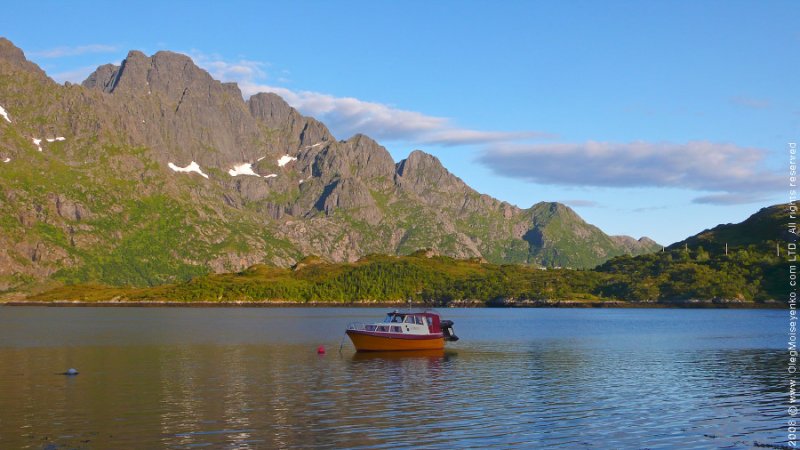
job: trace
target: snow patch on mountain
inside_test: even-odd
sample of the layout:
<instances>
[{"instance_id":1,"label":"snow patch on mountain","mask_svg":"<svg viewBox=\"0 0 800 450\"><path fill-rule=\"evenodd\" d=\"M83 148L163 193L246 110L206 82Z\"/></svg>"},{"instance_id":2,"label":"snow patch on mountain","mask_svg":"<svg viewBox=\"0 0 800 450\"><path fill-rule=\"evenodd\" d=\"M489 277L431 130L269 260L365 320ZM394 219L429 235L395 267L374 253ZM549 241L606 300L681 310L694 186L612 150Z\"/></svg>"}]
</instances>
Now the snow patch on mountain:
<instances>
[{"instance_id":1,"label":"snow patch on mountain","mask_svg":"<svg viewBox=\"0 0 800 450\"><path fill-rule=\"evenodd\" d=\"M298 158L294 157L288 155L284 155L277 161L280 168L292 161L296 161L297 159Z\"/></svg>"},{"instance_id":2,"label":"snow patch on mountain","mask_svg":"<svg viewBox=\"0 0 800 450\"><path fill-rule=\"evenodd\" d=\"M252 163L242 163L229 170L228 172L230 176L247 175L253 176L260 177L260 175L254 172L252 168Z\"/></svg>"},{"instance_id":3,"label":"snow patch on mountain","mask_svg":"<svg viewBox=\"0 0 800 450\"><path fill-rule=\"evenodd\" d=\"M0 107L0 116L2 116L7 122L11 123L11 120L6 110L1 106Z\"/></svg>"},{"instance_id":4,"label":"snow patch on mountain","mask_svg":"<svg viewBox=\"0 0 800 450\"><path fill-rule=\"evenodd\" d=\"M190 164L185 167L180 167L176 165L171 162L168 163L169 168L176 172L195 172L208 179L209 178L207 174L203 173L200 167L196 162L192 161Z\"/></svg>"}]
</instances>

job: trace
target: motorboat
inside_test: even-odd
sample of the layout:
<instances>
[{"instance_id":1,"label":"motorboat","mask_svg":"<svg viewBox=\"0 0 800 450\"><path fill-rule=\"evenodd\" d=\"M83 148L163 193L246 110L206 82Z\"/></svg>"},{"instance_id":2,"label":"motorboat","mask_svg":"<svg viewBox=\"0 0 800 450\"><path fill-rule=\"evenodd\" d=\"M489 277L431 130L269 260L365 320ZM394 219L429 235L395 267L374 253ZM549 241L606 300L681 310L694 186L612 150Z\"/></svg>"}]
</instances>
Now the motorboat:
<instances>
[{"instance_id":1,"label":"motorboat","mask_svg":"<svg viewBox=\"0 0 800 450\"><path fill-rule=\"evenodd\" d=\"M429 310L418 312L401 312L396 310L387 314L383 321L369 324L359 323L352 323L348 325L346 333L353 343L357 351L398 351L421 350L439 350L444 348L445 342L453 342L459 339L454 333L453 322L449 320L442 320L437 312Z\"/></svg>"}]
</instances>

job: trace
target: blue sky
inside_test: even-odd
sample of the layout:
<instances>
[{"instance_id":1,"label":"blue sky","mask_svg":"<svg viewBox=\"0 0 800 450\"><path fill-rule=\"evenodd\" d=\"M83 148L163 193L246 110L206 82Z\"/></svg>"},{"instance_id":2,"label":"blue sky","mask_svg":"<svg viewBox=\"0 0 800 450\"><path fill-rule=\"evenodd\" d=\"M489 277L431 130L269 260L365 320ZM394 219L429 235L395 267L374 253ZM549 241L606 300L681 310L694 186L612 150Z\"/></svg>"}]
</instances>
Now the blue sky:
<instances>
[{"instance_id":1,"label":"blue sky","mask_svg":"<svg viewBox=\"0 0 800 450\"><path fill-rule=\"evenodd\" d=\"M131 48L150 54L165 49L188 54L217 78L239 82L246 96L261 90L274 90L303 112L325 121L340 140L360 131L379 140L398 161L416 147L438 156L445 166L477 190L526 208L539 201L563 201L608 233L651 237L665 245L720 223L739 222L760 208L786 200L785 178L788 142L797 140L800 128L800 3L792 1L701 1L439 2L231 2L120 2L14 2L3 6L0 30L57 81L80 81L98 65L122 60Z\"/></svg>"}]
</instances>

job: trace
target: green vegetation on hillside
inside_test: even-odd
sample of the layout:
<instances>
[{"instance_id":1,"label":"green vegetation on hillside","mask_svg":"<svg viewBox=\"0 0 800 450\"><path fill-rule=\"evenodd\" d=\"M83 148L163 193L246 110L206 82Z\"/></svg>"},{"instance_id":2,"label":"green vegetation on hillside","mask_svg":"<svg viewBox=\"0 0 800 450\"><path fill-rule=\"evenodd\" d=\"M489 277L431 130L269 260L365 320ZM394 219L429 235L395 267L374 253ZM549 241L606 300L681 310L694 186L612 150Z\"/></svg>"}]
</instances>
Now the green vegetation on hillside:
<instances>
[{"instance_id":1,"label":"green vegetation on hillside","mask_svg":"<svg viewBox=\"0 0 800 450\"><path fill-rule=\"evenodd\" d=\"M354 263L328 263L316 258L305 258L293 270L257 265L238 273L202 275L184 283L137 289L110 288L93 285L66 286L35 296L31 300L51 301L58 300L107 301L113 299L129 301L218 302L251 302L266 301L350 303L357 302L403 303L409 301L441 306L467 302L487 305L546 304L562 301L598 304L604 301L672 304L695 300L713 300L751 304L781 297L780 284L773 279L779 271L780 261L753 249L739 250L729 255L712 255L699 247L695 250L675 250L636 257L618 257L594 270L544 270L522 265L499 265L481 262L477 259L459 260L442 256L429 257L422 251L403 257L370 255Z\"/></svg>"},{"instance_id":2,"label":"green vegetation on hillside","mask_svg":"<svg viewBox=\"0 0 800 450\"><path fill-rule=\"evenodd\" d=\"M302 115L274 93L263 93L244 100L235 86L219 83L184 55L163 51L149 57L134 51L120 66L102 65L81 84L58 85L8 40L0 37L0 99L10 119L0 121L0 249L0 294L18 294L56 283L105 285L144 288L188 281L210 272L236 272L258 263L287 268L305 254L322 254L334 261L349 261L373 253L405 255L427 246L455 258L479 257L492 263L588 269L620 254L640 254L654 250L649 242L606 235L563 204L543 202L525 210L477 192L445 168L437 158L418 149L397 163L381 144L361 134L340 141L319 121ZM204 175L174 172L169 164L182 166L190 161L202 167ZM233 175L230 169L247 162L259 177ZM343 299L345 291L335 289L326 295ZM286 155L292 161L279 164Z\"/></svg>"},{"instance_id":3,"label":"green vegetation on hillside","mask_svg":"<svg viewBox=\"0 0 800 450\"><path fill-rule=\"evenodd\" d=\"M598 294L604 296L640 302L700 299L724 299L746 301L762 301L781 298L785 295L785 288L778 275L781 271L781 261L775 254L769 255L751 246L731 252L712 255L701 246L693 250L679 249L636 257L617 257L597 268L594 272L612 275L614 281L604 286Z\"/></svg>"},{"instance_id":4,"label":"green vegetation on hillside","mask_svg":"<svg viewBox=\"0 0 800 450\"><path fill-rule=\"evenodd\" d=\"M220 84L182 55L163 51L150 57L134 52L121 67L102 66L82 85L58 85L9 41L0 37L0 99L11 118L0 125L0 223L0 291L6 298L61 284L61 289L37 296L42 299L141 299L193 301L415 301L443 304L463 302L496 304L562 301L599 302L603 301L684 302L696 299L753 302L783 298L784 269L774 251L795 236L786 236L786 210L779 205L765 209L739 225L722 225L674 245L662 253L631 257L661 250L653 240L607 235L561 203L540 202L525 210L477 192L447 170L436 157L418 150L396 163L386 149L364 135L338 141L322 123L298 113L276 94L257 94L245 102L233 86ZM339 262L377 253L409 256L368 256L354 263L330 264L308 260L288 270L303 254L319 254ZM209 177L172 171L170 164L191 162L202 166ZM230 169L248 161L263 177L231 177ZM427 246L453 259L412 252ZM277 163L290 154L291 164Z\"/></svg>"}]
</instances>

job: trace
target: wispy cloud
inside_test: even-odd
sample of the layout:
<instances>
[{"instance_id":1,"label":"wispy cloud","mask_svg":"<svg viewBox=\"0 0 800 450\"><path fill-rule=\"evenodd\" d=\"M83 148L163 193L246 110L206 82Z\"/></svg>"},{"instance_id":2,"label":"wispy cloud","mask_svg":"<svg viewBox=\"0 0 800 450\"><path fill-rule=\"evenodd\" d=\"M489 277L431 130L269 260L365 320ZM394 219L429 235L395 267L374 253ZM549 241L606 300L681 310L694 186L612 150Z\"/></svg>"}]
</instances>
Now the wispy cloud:
<instances>
[{"instance_id":1,"label":"wispy cloud","mask_svg":"<svg viewBox=\"0 0 800 450\"><path fill-rule=\"evenodd\" d=\"M432 116L414 111L400 109L383 103L367 101L352 97L339 97L328 94L303 90L296 90L273 85L265 63L247 60L228 62L218 57L191 52L198 65L207 69L217 79L237 82L246 99L259 92L272 92L281 96L293 107L324 122L337 136L346 137L359 133L366 134L376 139L412 142L416 144L432 144L446 146L485 144L544 138L553 138L552 134L535 131L485 131L457 127L450 118Z\"/></svg>"},{"instance_id":2,"label":"wispy cloud","mask_svg":"<svg viewBox=\"0 0 800 450\"><path fill-rule=\"evenodd\" d=\"M554 139L556 135L539 131L487 131L459 127L451 119L398 108L382 103L280 86L283 71L271 69L270 64L246 59L230 62L218 56L194 51L190 53L197 64L207 69L216 79L237 82L245 98L260 92L275 92L300 111L325 122L335 134L343 138L360 132L377 139L446 146L467 145L481 145L485 147L478 160L497 174L543 184L629 188L648 187L685 189L697 191L696 203L711 204L751 203L781 188L781 177L763 167L766 156L765 150L709 141L694 141L683 144L638 141L627 143L600 142L590 141L582 143L530 143L535 139ZM736 96L732 101L753 108L770 107L769 101ZM597 207L598 203L588 200L572 200L565 202L578 207Z\"/></svg>"},{"instance_id":3,"label":"wispy cloud","mask_svg":"<svg viewBox=\"0 0 800 450\"><path fill-rule=\"evenodd\" d=\"M189 54L195 63L208 71L215 78L225 81L231 81L239 83L245 97L248 97L258 92L245 92L245 85L251 89L256 86L256 80L263 80L268 79L267 69L269 64L263 62L243 59L233 62L225 61L218 55L208 55L193 49Z\"/></svg>"},{"instance_id":4,"label":"wispy cloud","mask_svg":"<svg viewBox=\"0 0 800 450\"><path fill-rule=\"evenodd\" d=\"M33 52L30 55L43 58L58 58L82 55L92 53L111 53L119 51L119 46L101 44L89 44L91 45L73 46L61 46L50 49Z\"/></svg>"},{"instance_id":5,"label":"wispy cloud","mask_svg":"<svg viewBox=\"0 0 800 450\"><path fill-rule=\"evenodd\" d=\"M640 207L632 209L631 211L635 213L641 213L654 211L667 209L667 206L661 205L660 206L656 206Z\"/></svg>"},{"instance_id":6,"label":"wispy cloud","mask_svg":"<svg viewBox=\"0 0 800 450\"><path fill-rule=\"evenodd\" d=\"M561 200L560 202L568 205L574 207L597 207L601 206L595 201L579 199L574 199L572 200Z\"/></svg>"},{"instance_id":7,"label":"wispy cloud","mask_svg":"<svg viewBox=\"0 0 800 450\"><path fill-rule=\"evenodd\" d=\"M422 136L422 142L450 146L468 144L488 144L500 142L515 141L521 141L531 139L554 139L559 138L557 134L538 131L504 132L488 131L480 131L465 129L451 128L426 134Z\"/></svg>"},{"instance_id":8,"label":"wispy cloud","mask_svg":"<svg viewBox=\"0 0 800 450\"><path fill-rule=\"evenodd\" d=\"M98 68L95 66L85 66L79 68L67 71L55 73L51 75L51 78L60 83L68 82L75 83L80 83L86 79L91 73Z\"/></svg>"},{"instance_id":9,"label":"wispy cloud","mask_svg":"<svg viewBox=\"0 0 800 450\"><path fill-rule=\"evenodd\" d=\"M703 196L693 199L693 203L700 204L727 205L731 205L755 203L762 203L769 199L767 196L759 194L739 193L725 193L721 194L715 194Z\"/></svg>"},{"instance_id":10,"label":"wispy cloud","mask_svg":"<svg viewBox=\"0 0 800 450\"><path fill-rule=\"evenodd\" d=\"M497 174L537 183L580 186L677 188L716 193L698 198L698 203L733 204L738 193L739 203L750 203L753 195L774 192L780 189L782 178L777 174L762 167L767 154L764 150L706 141L694 141L684 144L643 142L619 143L590 141L583 143L561 143L530 145L496 145L484 151L477 160Z\"/></svg>"},{"instance_id":11,"label":"wispy cloud","mask_svg":"<svg viewBox=\"0 0 800 450\"><path fill-rule=\"evenodd\" d=\"M367 134L376 139L408 141L421 144L434 144L446 146L483 144L513 141L517 140L550 137L551 135L539 132L506 132L473 130L455 127L449 118L426 115L420 112L398 109L385 104L365 101L350 97L340 97L309 91L294 91L286 88L260 85L247 85L242 91L252 93L266 91L273 92L284 98L288 103L302 112L321 120L343 137L359 133Z\"/></svg>"},{"instance_id":12,"label":"wispy cloud","mask_svg":"<svg viewBox=\"0 0 800 450\"><path fill-rule=\"evenodd\" d=\"M744 96L735 96L730 99L733 104L747 108L761 110L770 108L772 106L770 101L766 99L762 99Z\"/></svg>"}]
</instances>

